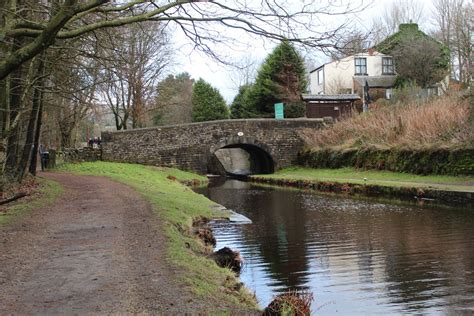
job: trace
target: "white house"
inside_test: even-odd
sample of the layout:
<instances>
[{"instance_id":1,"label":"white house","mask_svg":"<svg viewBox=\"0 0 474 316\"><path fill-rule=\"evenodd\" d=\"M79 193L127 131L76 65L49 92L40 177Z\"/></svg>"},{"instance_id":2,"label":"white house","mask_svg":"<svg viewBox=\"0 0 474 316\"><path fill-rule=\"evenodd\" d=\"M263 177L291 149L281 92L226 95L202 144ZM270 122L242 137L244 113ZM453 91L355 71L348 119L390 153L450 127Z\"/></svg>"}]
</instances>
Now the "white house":
<instances>
[{"instance_id":1,"label":"white house","mask_svg":"<svg viewBox=\"0 0 474 316\"><path fill-rule=\"evenodd\" d=\"M310 93L313 95L325 95L348 94L360 93L366 82L370 88L382 88L386 98L390 98L392 92L392 88L396 77L394 61L392 57L378 52L374 50L369 50L368 52L360 53L327 63L317 68L310 72Z\"/></svg>"}]
</instances>

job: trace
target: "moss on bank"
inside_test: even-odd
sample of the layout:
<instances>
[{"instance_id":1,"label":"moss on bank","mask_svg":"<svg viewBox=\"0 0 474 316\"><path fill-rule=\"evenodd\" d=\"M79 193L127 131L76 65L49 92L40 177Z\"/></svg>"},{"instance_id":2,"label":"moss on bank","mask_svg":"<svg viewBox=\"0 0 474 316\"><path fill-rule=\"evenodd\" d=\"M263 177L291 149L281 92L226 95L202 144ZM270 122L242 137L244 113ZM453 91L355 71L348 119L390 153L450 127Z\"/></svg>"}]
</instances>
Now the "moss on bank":
<instances>
[{"instance_id":1,"label":"moss on bank","mask_svg":"<svg viewBox=\"0 0 474 316\"><path fill-rule=\"evenodd\" d=\"M256 299L244 288L240 286L239 281L229 269L220 268L212 261L205 256L210 252L205 245L191 234L193 219L201 217L211 218L216 216L221 217L226 214L214 212L211 207L216 204L203 196L194 192L179 182L194 183L207 181L207 178L191 173L175 169L151 167L141 165L104 162L94 162L92 163L68 164L60 166L59 170L89 175L104 176L126 184L133 188L152 204L153 209L163 222L163 228L168 239L167 259L170 264L182 270L182 280L200 297L210 303L228 302L244 309L257 310Z\"/></svg>"},{"instance_id":2,"label":"moss on bank","mask_svg":"<svg viewBox=\"0 0 474 316\"><path fill-rule=\"evenodd\" d=\"M0 226L8 223L16 218L25 214L29 211L33 209L40 208L47 205L52 203L63 193L63 189L60 184L54 181L40 178L37 178L36 181L38 183L38 187L32 195L11 203L3 207L6 211L0 212Z\"/></svg>"},{"instance_id":3,"label":"moss on bank","mask_svg":"<svg viewBox=\"0 0 474 316\"><path fill-rule=\"evenodd\" d=\"M474 175L474 148L456 149L439 148L435 149L422 149L418 150L406 149L353 148L349 149L331 149L310 150L299 153L297 164L305 167L314 168L337 168L352 167L366 169L384 170L407 173L427 175L429 174L450 175Z\"/></svg>"}]
</instances>

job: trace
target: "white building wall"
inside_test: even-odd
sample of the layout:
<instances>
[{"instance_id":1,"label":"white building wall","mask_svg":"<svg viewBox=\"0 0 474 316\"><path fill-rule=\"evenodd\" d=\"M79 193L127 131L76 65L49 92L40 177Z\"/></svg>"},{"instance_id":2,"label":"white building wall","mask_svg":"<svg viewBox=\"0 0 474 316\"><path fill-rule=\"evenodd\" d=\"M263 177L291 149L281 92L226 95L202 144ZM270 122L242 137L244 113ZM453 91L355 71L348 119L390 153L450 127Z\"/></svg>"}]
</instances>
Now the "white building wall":
<instances>
[{"instance_id":1,"label":"white building wall","mask_svg":"<svg viewBox=\"0 0 474 316\"><path fill-rule=\"evenodd\" d=\"M310 73L310 93L313 94L323 94L324 90L324 86L323 83L319 84L318 81L318 71L324 72L324 67L322 67L318 70L316 70ZM324 75L323 73L323 77L324 79Z\"/></svg>"},{"instance_id":2,"label":"white building wall","mask_svg":"<svg viewBox=\"0 0 474 316\"><path fill-rule=\"evenodd\" d=\"M377 52L372 53L374 54L362 53L347 57L340 60L329 63L312 72L310 75L310 88L311 94L330 94L353 93L353 77L355 74L355 63L354 59L361 57L367 59L367 76L382 76L382 57L388 56ZM324 71L324 80L323 84L318 84L318 71Z\"/></svg>"},{"instance_id":3,"label":"white building wall","mask_svg":"<svg viewBox=\"0 0 474 316\"><path fill-rule=\"evenodd\" d=\"M354 74L354 56L350 56L328 64L324 65L325 72L324 94L335 94L351 92L352 90L353 82L352 78Z\"/></svg>"}]
</instances>

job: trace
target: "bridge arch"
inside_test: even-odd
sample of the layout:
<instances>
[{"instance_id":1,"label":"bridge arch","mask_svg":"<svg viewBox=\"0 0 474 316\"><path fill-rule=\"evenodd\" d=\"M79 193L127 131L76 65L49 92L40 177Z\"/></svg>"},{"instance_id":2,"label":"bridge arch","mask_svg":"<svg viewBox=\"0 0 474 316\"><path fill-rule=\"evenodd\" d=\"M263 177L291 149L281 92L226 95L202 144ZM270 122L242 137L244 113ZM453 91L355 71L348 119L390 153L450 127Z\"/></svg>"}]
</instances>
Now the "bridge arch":
<instances>
[{"instance_id":1,"label":"bridge arch","mask_svg":"<svg viewBox=\"0 0 474 316\"><path fill-rule=\"evenodd\" d=\"M326 125L321 119L287 119L283 120L267 119L236 119L164 126L113 132L106 131L102 133L102 160L107 161L137 163L149 165L173 167L205 174L208 170L209 163L217 150L224 148L241 148L252 155L253 167L261 172L271 172L292 165L297 158L299 153L304 147L304 141L301 135L307 131L316 131Z\"/></svg>"},{"instance_id":2,"label":"bridge arch","mask_svg":"<svg viewBox=\"0 0 474 316\"><path fill-rule=\"evenodd\" d=\"M253 138L232 138L221 139L219 143L210 147L210 159L208 159L208 172L216 174L233 173L231 170L225 170L225 168L218 159L216 155L217 151L224 149L233 149L238 148L243 150L248 154L248 158L250 165L248 170L239 170L236 174L269 174L275 172L275 162L271 154L270 148L266 145Z\"/></svg>"}]
</instances>

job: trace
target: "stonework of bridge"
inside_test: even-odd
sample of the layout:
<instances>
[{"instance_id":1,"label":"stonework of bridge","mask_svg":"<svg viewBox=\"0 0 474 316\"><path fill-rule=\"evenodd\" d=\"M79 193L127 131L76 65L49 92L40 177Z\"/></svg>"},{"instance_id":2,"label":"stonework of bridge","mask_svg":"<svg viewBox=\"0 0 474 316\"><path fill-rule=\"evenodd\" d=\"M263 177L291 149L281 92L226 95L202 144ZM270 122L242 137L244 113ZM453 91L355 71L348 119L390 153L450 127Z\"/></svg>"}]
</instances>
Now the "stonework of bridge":
<instances>
[{"instance_id":1,"label":"stonework of bridge","mask_svg":"<svg viewBox=\"0 0 474 316\"><path fill-rule=\"evenodd\" d=\"M271 173L277 170L291 165L297 157L298 152L304 148L304 142L302 136L304 132L321 128L325 123L320 119L286 119L282 120L268 119L240 119L238 120L225 120L167 126L102 133L102 160L107 161L135 163L158 166L174 167L203 174L216 172L216 151L223 148L241 148L249 153L251 169L251 173Z\"/></svg>"}]
</instances>

